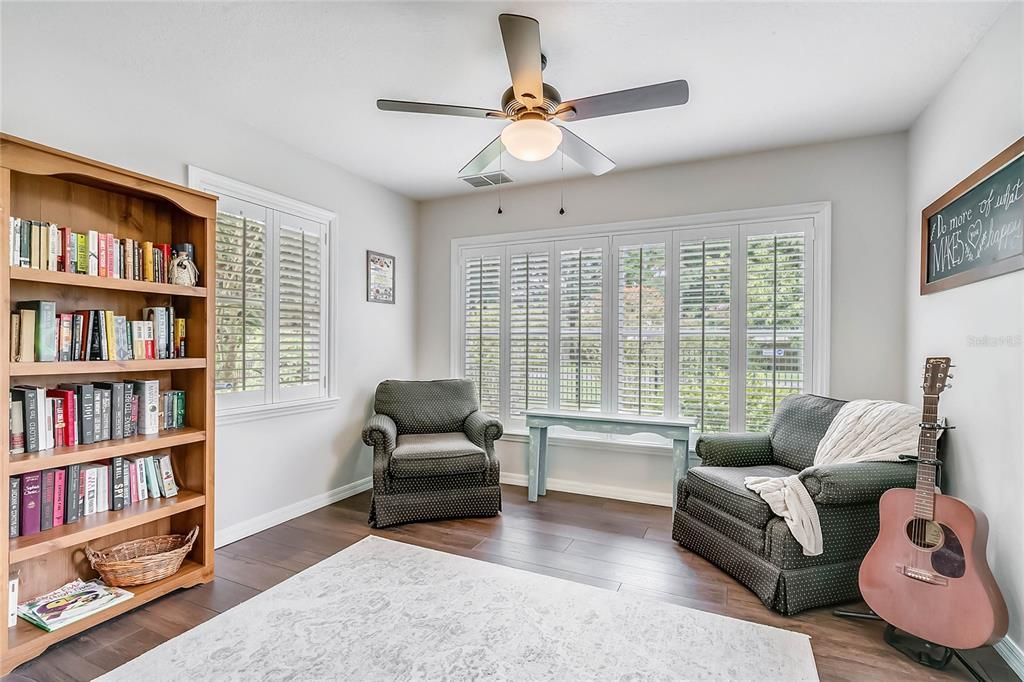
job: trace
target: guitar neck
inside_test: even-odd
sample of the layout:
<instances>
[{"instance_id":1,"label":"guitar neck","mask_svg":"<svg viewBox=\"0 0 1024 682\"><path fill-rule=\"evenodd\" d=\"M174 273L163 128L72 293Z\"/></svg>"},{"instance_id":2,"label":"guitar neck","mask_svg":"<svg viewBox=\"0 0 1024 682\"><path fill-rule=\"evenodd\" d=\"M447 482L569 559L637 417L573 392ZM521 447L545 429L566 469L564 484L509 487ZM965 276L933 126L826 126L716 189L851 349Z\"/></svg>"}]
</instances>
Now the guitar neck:
<instances>
[{"instance_id":1,"label":"guitar neck","mask_svg":"<svg viewBox=\"0 0 1024 682\"><path fill-rule=\"evenodd\" d=\"M918 452L919 460L917 466L914 512L915 517L930 520L934 518L934 503L937 466L923 461L937 459L937 441L940 431L936 428L929 428L923 427L919 435ZM922 423L929 424L938 424L938 395L929 395L925 394L922 415Z\"/></svg>"}]
</instances>

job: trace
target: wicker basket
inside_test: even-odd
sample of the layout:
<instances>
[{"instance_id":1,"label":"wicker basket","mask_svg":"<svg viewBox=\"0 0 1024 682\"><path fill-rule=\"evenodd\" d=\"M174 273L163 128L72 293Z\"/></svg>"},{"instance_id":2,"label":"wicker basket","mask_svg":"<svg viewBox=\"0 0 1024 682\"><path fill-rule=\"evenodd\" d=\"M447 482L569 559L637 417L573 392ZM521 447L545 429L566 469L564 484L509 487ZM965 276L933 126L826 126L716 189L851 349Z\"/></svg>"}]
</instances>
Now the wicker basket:
<instances>
[{"instance_id":1,"label":"wicker basket","mask_svg":"<svg viewBox=\"0 0 1024 682\"><path fill-rule=\"evenodd\" d=\"M170 576L177 572L195 542L199 530L197 525L187 536L179 535L170 535L158 536L127 542L102 550L95 550L87 546L85 552L90 564L100 575L104 583L110 586L123 587L147 584Z\"/></svg>"}]
</instances>

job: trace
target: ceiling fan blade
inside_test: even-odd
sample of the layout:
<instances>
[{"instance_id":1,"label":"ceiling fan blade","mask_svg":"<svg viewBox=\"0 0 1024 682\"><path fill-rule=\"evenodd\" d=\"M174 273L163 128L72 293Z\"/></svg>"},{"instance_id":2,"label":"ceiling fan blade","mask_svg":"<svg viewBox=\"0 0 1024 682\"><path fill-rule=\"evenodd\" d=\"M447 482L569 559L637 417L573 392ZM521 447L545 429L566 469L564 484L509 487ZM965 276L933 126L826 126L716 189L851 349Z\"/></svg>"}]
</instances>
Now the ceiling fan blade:
<instances>
[{"instance_id":1,"label":"ceiling fan blade","mask_svg":"<svg viewBox=\"0 0 1024 682\"><path fill-rule=\"evenodd\" d=\"M563 126L562 131L562 143L561 147L565 155L590 172L595 175L601 175L615 168L614 162L592 146Z\"/></svg>"},{"instance_id":2,"label":"ceiling fan blade","mask_svg":"<svg viewBox=\"0 0 1024 682\"><path fill-rule=\"evenodd\" d=\"M684 79L587 97L562 103L554 116L566 121L574 121L685 104L689 97L688 83Z\"/></svg>"},{"instance_id":3,"label":"ceiling fan blade","mask_svg":"<svg viewBox=\"0 0 1024 682\"><path fill-rule=\"evenodd\" d=\"M528 108L543 105L542 63L539 24L536 19L515 14L500 14L499 23L512 81L513 90L517 100Z\"/></svg>"},{"instance_id":4,"label":"ceiling fan blade","mask_svg":"<svg viewBox=\"0 0 1024 682\"><path fill-rule=\"evenodd\" d=\"M456 116L483 118L506 119L505 114L499 111L454 105L416 102L382 99L377 99L377 108L383 111L389 111Z\"/></svg>"},{"instance_id":5,"label":"ceiling fan blade","mask_svg":"<svg viewBox=\"0 0 1024 682\"><path fill-rule=\"evenodd\" d=\"M503 150L503 146L499 135L486 146L458 172L459 176L477 175L483 172L493 161L497 159Z\"/></svg>"}]
</instances>

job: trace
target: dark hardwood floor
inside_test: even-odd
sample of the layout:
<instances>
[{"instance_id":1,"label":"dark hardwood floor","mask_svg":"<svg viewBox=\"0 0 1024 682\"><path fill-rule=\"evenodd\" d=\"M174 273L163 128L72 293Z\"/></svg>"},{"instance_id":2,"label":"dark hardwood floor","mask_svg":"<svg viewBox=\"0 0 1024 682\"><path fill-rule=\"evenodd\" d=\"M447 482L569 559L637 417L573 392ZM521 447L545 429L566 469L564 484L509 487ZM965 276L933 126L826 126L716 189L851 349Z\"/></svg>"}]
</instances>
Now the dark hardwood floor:
<instances>
[{"instance_id":1,"label":"dark hardwood floor","mask_svg":"<svg viewBox=\"0 0 1024 682\"><path fill-rule=\"evenodd\" d=\"M883 643L881 623L837 619L825 608L788 618L767 610L752 593L701 558L680 548L670 538L670 512L667 508L554 492L535 505L527 502L525 488L504 485L504 512L500 517L415 524L377 531L365 525L370 493L364 493L297 518L216 550L216 580L209 584L174 593L62 643L1 679L6 682L89 680L129 660L371 534L612 590L631 592L699 609L809 634L821 680L970 680L967 671L958 664L945 671L934 671L914 664ZM971 658L993 680L1017 680L993 650L972 651Z\"/></svg>"}]
</instances>

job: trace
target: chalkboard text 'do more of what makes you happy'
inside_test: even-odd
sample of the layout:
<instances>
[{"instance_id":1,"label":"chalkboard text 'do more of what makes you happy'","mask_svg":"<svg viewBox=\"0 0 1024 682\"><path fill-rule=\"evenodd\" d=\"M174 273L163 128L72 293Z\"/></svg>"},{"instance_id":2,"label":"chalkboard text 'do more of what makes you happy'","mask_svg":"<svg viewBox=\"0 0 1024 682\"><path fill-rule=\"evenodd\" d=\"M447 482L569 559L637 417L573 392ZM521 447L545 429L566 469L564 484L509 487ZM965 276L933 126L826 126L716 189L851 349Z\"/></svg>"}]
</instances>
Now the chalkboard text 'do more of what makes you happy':
<instances>
[{"instance_id":1,"label":"chalkboard text 'do more of what makes you happy'","mask_svg":"<svg viewBox=\"0 0 1024 682\"><path fill-rule=\"evenodd\" d=\"M922 294L961 285L1024 268L1024 156L1015 148L1024 146L1022 139L923 211L922 240L923 255ZM1009 153L1013 154L1007 164L1005 156Z\"/></svg>"}]
</instances>

